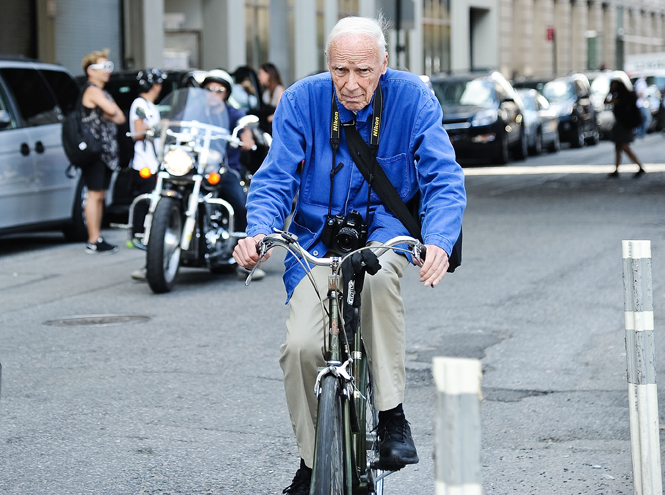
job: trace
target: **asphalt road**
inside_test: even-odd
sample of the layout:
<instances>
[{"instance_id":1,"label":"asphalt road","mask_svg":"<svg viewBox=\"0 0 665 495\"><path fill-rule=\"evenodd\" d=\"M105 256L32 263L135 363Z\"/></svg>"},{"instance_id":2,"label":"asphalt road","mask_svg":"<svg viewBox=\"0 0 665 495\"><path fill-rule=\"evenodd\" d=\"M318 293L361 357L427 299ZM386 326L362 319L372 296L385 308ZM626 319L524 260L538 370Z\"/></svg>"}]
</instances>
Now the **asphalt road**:
<instances>
[{"instance_id":1,"label":"asphalt road","mask_svg":"<svg viewBox=\"0 0 665 495\"><path fill-rule=\"evenodd\" d=\"M185 269L173 293L156 296L144 284L129 279L131 271L143 265L142 252L125 248L113 256L86 256L82 245L67 244L58 233L13 236L0 239L0 361L3 365L0 404L0 494L279 494L290 482L299 462L285 404L278 358L286 314L279 256L264 265L269 276L247 288L232 276L215 276L201 270ZM611 143L529 159L503 168L475 167L466 169L469 203L464 222L464 265L434 290L420 287L415 268L405 275L403 290L407 308L407 417L411 424L422 462L387 478L386 494L434 494L433 456L435 399L430 360L435 356L465 356L483 360L482 453L484 492L494 494L632 494L632 476L624 344L621 239L652 240L657 373L664 373L665 339L659 337L665 306L665 172L665 138L652 134L634 146L651 173L634 180L629 166L618 180L606 178L614 157ZM81 315L118 315L137 318L117 324L64 325L57 320ZM123 243L124 233L110 230L103 233L110 240Z\"/></svg>"}]
</instances>

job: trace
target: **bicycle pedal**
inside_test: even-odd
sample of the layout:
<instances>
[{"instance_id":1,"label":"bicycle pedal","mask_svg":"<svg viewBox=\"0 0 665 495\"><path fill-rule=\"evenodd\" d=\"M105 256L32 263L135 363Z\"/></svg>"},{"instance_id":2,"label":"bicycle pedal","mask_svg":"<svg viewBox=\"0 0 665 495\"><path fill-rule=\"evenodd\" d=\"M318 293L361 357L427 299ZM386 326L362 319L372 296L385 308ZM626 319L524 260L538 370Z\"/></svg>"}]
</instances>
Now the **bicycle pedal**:
<instances>
[{"instance_id":1,"label":"bicycle pedal","mask_svg":"<svg viewBox=\"0 0 665 495\"><path fill-rule=\"evenodd\" d=\"M398 465L387 463L382 463L380 459L370 464L370 467L373 469L379 470L387 472L396 472L400 470L406 466L404 465Z\"/></svg>"}]
</instances>

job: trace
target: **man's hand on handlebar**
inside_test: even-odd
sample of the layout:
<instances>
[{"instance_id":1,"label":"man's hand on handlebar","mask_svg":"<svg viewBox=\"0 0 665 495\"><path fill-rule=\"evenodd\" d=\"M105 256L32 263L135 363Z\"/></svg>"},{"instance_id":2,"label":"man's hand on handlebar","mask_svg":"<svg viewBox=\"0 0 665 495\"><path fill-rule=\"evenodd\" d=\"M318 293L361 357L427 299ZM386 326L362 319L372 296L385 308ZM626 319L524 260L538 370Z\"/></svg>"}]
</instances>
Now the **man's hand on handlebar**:
<instances>
[{"instance_id":1,"label":"man's hand on handlebar","mask_svg":"<svg viewBox=\"0 0 665 495\"><path fill-rule=\"evenodd\" d=\"M448 255L444 249L434 245L426 245L426 258L420 269L420 280L427 287L429 286L434 287L441 281L448 269L449 265Z\"/></svg>"},{"instance_id":2,"label":"man's hand on handlebar","mask_svg":"<svg viewBox=\"0 0 665 495\"><path fill-rule=\"evenodd\" d=\"M240 239L234 250L233 256L239 266L251 270L256 265L259 260L259 254L257 251L257 243L266 235L262 234L257 234L256 236ZM263 261L267 260L271 255L271 251L269 251L263 256Z\"/></svg>"}]
</instances>

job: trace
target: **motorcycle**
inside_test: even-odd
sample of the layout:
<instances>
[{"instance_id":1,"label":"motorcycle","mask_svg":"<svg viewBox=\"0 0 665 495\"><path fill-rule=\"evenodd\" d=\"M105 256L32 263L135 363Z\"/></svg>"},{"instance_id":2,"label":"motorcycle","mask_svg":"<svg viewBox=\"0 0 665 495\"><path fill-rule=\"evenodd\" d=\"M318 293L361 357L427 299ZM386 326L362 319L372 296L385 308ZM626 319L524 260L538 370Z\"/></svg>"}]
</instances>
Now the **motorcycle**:
<instances>
[{"instance_id":1,"label":"motorcycle","mask_svg":"<svg viewBox=\"0 0 665 495\"><path fill-rule=\"evenodd\" d=\"M162 119L158 125L146 131L145 138L159 144L155 147L159 164L155 189L150 193L136 197L130 208L128 229L134 246L146 250L146 279L154 293L167 293L173 288L180 266L204 267L215 273L227 272L236 267L232 254L239 239L246 237L245 232L234 232L234 208L218 194L223 175L227 173L226 160L226 145L240 147L239 131L247 127L254 128L258 126L258 117L251 115L241 118L232 133L228 132L228 112L223 102L211 92L200 88L182 88L168 95L159 105ZM150 201L149 209L145 219L143 236L133 233L132 219L135 206L142 201Z\"/></svg>"}]
</instances>

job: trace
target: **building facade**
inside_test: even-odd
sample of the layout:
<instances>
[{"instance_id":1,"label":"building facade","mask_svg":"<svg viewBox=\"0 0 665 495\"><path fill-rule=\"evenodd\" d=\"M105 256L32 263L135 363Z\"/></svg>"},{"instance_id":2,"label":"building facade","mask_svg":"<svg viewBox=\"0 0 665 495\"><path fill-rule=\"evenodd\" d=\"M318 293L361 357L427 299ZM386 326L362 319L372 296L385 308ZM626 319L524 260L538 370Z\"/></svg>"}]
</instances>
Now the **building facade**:
<instances>
[{"instance_id":1,"label":"building facade","mask_svg":"<svg viewBox=\"0 0 665 495\"><path fill-rule=\"evenodd\" d=\"M279 68L287 84L307 75L325 70L324 47L327 34L339 18L349 15L375 16L380 12L393 24L389 34L389 65L421 74L499 68L507 77L528 76L545 77L590 69L623 68L626 56L665 52L665 0L3 0L3 14L0 18L0 54L17 54L63 65L75 74L81 74L80 61L85 54L95 49L110 48L110 58L118 68L137 69L146 67L211 69L220 67L231 70L246 64L258 69L261 63L271 61Z\"/></svg>"},{"instance_id":2,"label":"building facade","mask_svg":"<svg viewBox=\"0 0 665 495\"><path fill-rule=\"evenodd\" d=\"M501 19L500 32L500 70L509 77L525 76L544 77L567 74L573 71L624 68L626 57L639 54L665 52L665 0L500 0Z\"/></svg>"},{"instance_id":3,"label":"building facade","mask_svg":"<svg viewBox=\"0 0 665 495\"><path fill-rule=\"evenodd\" d=\"M326 35L339 18L350 15L375 16L381 13L393 24L389 34L389 62L392 67L406 68L419 74L497 67L499 62L498 37L499 15L498 0L3 0L3 15L0 19L0 54L17 54L63 65L76 74L81 74L80 61L85 54L96 49L109 48L111 60L120 68L131 69L148 67L209 69L220 67L232 70L241 65L250 65L256 69L263 62L271 61L279 67L287 83L325 69L324 50Z\"/></svg>"}]
</instances>

